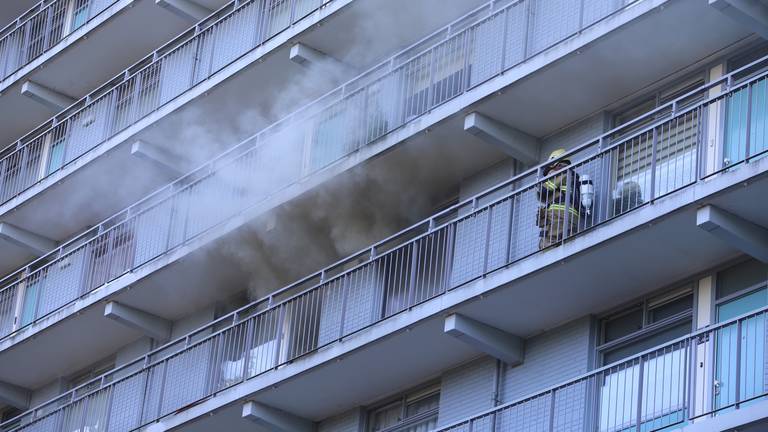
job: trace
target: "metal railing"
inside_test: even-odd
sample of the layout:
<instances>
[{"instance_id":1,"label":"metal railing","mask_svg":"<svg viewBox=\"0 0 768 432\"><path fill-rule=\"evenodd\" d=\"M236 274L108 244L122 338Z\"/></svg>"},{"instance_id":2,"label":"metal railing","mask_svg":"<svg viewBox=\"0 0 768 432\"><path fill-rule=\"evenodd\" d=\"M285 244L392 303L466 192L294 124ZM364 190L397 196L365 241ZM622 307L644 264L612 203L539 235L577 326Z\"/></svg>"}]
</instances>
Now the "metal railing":
<instances>
[{"instance_id":1,"label":"metal railing","mask_svg":"<svg viewBox=\"0 0 768 432\"><path fill-rule=\"evenodd\" d=\"M264 43L332 0L233 0L229 4L137 63L104 85L6 148L0 155L0 204L4 203L81 157L89 151L205 80L232 62Z\"/></svg>"},{"instance_id":2,"label":"metal railing","mask_svg":"<svg viewBox=\"0 0 768 432\"><path fill-rule=\"evenodd\" d=\"M682 426L733 410L768 395L768 357L766 353L766 322L768 307L691 334L643 352L620 362L606 366L533 395L507 403L471 417L434 430L434 432L572 431L592 431L607 432L630 431L647 432Z\"/></svg>"},{"instance_id":3,"label":"metal railing","mask_svg":"<svg viewBox=\"0 0 768 432\"><path fill-rule=\"evenodd\" d=\"M21 16L17 20L0 30L0 80L5 79L49 50L60 41L117 2L117 0L43 0Z\"/></svg>"},{"instance_id":4,"label":"metal railing","mask_svg":"<svg viewBox=\"0 0 768 432\"><path fill-rule=\"evenodd\" d=\"M766 104L768 56L687 94L562 155L574 163L544 176L547 166L540 166L441 212L358 253L225 316L142 357L58 397L2 426L14 430L70 430L92 428L123 431L139 427L223 390L309 354L401 312L554 245L673 192L767 154L768 141L761 134L768 126ZM648 404L645 396L616 404L600 418L602 430L624 430L639 415L641 426L651 421L671 422L672 415L655 402ZM657 358L680 360L655 353L596 372L613 371L607 385L658 369ZM591 175L596 190L591 208L571 200L574 193L568 191L577 176ZM576 208L576 216L565 210L540 222L540 209L551 203L548 183L566 185L564 201L554 203L566 209ZM158 214L178 215L157 202L144 212L156 231L167 229ZM744 382L723 407L743 402L757 393L743 389ZM222 194L223 177L211 187L198 187L198 193ZM253 160L253 148L228 161L227 168L241 160ZM722 150L714 159L706 150L712 137ZM715 161L726 153L745 155L726 164ZM117 226L109 239L121 238L128 229ZM717 136L707 137L705 125L717 125ZM222 202L241 201L237 195L229 191ZM188 206L195 200L188 197L175 202ZM556 397L578 391L570 386ZM658 416L648 417L651 407ZM215 222L209 213L205 223ZM217 209L225 214L232 209Z\"/></svg>"},{"instance_id":5,"label":"metal railing","mask_svg":"<svg viewBox=\"0 0 768 432\"><path fill-rule=\"evenodd\" d=\"M108 282L197 237L216 225L255 205L276 191L320 170L336 160L383 136L429 110L468 90L536 53L523 42L537 40L522 33L513 37L505 29L518 25L535 2L490 2L438 31L420 43L396 55L322 98L242 143L210 162L0 281L0 337L5 337L63 307ZM557 11L549 18L561 20L572 11ZM539 32L538 26L524 23L531 34ZM512 45L520 45L517 56L510 55ZM576 30L566 29L562 37L569 37ZM499 34L508 34L504 40L497 39ZM207 205L215 200L216 206Z\"/></svg>"}]
</instances>

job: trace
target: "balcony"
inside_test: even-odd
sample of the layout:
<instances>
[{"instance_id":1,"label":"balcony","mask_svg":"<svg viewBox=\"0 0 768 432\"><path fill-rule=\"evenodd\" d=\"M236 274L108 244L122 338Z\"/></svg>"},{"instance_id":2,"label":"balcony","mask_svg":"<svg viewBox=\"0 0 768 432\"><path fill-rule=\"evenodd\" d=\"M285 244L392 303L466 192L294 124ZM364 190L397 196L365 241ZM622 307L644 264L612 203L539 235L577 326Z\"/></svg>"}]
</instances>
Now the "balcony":
<instances>
[{"instance_id":1,"label":"balcony","mask_svg":"<svg viewBox=\"0 0 768 432\"><path fill-rule=\"evenodd\" d=\"M768 357L765 352L767 310L763 309L678 339L662 346L653 348L624 361L601 368L563 384L503 405L473 417L435 430L435 432L504 431L519 430L519 425L524 424L528 430L555 430L612 432L617 431L694 430L723 430L756 431L765 429L768 388L765 372L768 368Z\"/></svg>"},{"instance_id":2,"label":"balcony","mask_svg":"<svg viewBox=\"0 0 768 432\"><path fill-rule=\"evenodd\" d=\"M430 376L477 354L442 333L442 314L455 311L524 337L569 320L616 305L675 280L697 273L732 258L737 252L695 226L695 213L701 203L716 205L766 227L766 212L747 197L763 195L768 189L768 142L762 132L768 123L764 102L768 89L767 57L671 101L562 155L574 164L547 175L538 167L441 212L400 233L209 324L24 415L20 421L30 428L75 418L72 428L100 425L122 411L118 430L135 428L162 419L167 429L184 425L210 429L220 421L235 422L229 430L241 430L237 402L249 397L314 420L407 384L416 377ZM570 185L576 175L591 176L596 191L591 205L571 221L565 210L562 238L538 236L539 194L548 182L564 177ZM680 422L690 417L671 416L663 402L647 400L658 388L648 385L642 399L622 393L623 401L598 417L602 430L620 430L639 421ZM658 353L649 352L624 364L599 370L595 374L609 384L658 368ZM344 382L342 391L319 400L305 392L307 380L321 387ZM732 397L721 397L723 409L764 394L736 386ZM155 201L157 213L145 213L163 240L169 237L157 214L175 216ZM725 164L708 164L711 142L718 142L722 153L734 156ZM722 326L723 330L755 325L751 316ZM374 367L382 373L359 380L348 377ZM209 214L194 225L206 230L217 222ZM578 387L566 387L557 397L578 397ZM678 349L690 349L694 336L672 344ZM126 229L117 224L109 238L124 237ZM163 299L145 297L143 307L157 306ZM691 357L673 353L666 361L688 361ZM254 160L250 150L230 162ZM645 267L634 266L632 256L644 256ZM741 81L734 79L748 72L752 77ZM537 404L551 399L552 389ZM626 406L637 406L636 411L621 411ZM692 410L690 416L711 414ZM565 200L565 209L578 205ZM217 195L228 189L212 189Z\"/></svg>"},{"instance_id":3,"label":"balcony","mask_svg":"<svg viewBox=\"0 0 768 432\"><path fill-rule=\"evenodd\" d=\"M0 31L0 106L4 107L4 114L0 120L0 140L5 143L15 139L52 115L58 113L107 79L141 58L186 28L189 22L149 1L123 0L46 0L38 3L31 9ZM223 4L224 0L207 1L217 7ZM136 32L136 22L145 25L141 32Z\"/></svg>"},{"instance_id":4,"label":"balcony","mask_svg":"<svg viewBox=\"0 0 768 432\"><path fill-rule=\"evenodd\" d=\"M454 8L436 8L437 0L415 3L404 0L393 1L380 8L372 25L361 30L362 16L367 16L372 0L295 0L265 9L263 1L232 1L228 6L160 49L21 139L0 157L0 202L4 221L54 241L65 240L88 226L92 226L270 124L320 96L355 75L350 71L363 69L447 23L479 4L480 0L465 1ZM346 28L365 41L403 10L412 10L414 23L404 23L404 29L392 38L384 38L365 50L350 48L350 40L340 40L336 28ZM298 41L324 51L328 64L334 56L344 60L344 66L300 65L290 59L291 44ZM132 152L131 146L140 139L175 163L166 166L142 157L142 152ZM30 258L23 251L5 247L2 263L17 267ZM59 219L48 210L53 206L70 215ZM142 172L142 176L118 176L116 172ZM283 88L299 89L291 92L264 91Z\"/></svg>"}]
</instances>

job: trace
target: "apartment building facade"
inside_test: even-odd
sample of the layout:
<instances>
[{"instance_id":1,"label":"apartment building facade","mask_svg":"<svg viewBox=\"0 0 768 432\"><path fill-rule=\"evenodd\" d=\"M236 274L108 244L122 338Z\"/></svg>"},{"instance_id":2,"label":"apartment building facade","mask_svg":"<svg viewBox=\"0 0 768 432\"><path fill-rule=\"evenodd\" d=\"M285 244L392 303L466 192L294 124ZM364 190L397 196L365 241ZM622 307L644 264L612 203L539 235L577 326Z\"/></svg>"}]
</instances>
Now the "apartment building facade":
<instances>
[{"instance_id":1,"label":"apartment building facade","mask_svg":"<svg viewBox=\"0 0 768 432\"><path fill-rule=\"evenodd\" d=\"M0 154L0 427L5 431L504 431L758 431L768 427L768 175L768 3L731 0L203 0L49 0L0 6L0 123L4 149Z\"/></svg>"}]
</instances>

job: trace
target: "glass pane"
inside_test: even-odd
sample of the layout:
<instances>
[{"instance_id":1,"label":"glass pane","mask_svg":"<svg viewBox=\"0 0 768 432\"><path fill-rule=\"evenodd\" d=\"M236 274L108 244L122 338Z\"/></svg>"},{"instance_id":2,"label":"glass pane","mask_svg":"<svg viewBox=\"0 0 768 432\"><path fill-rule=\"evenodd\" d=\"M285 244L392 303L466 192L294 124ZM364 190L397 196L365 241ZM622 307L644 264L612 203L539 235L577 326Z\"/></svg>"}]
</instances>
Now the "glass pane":
<instances>
[{"instance_id":1,"label":"glass pane","mask_svg":"<svg viewBox=\"0 0 768 432\"><path fill-rule=\"evenodd\" d=\"M407 418L409 418L424 412L434 409L438 408L439 402L439 396L440 395L437 394L409 403L406 409L406 414Z\"/></svg>"},{"instance_id":2,"label":"glass pane","mask_svg":"<svg viewBox=\"0 0 768 432\"><path fill-rule=\"evenodd\" d=\"M687 358L687 349L683 346L673 346L643 358L642 378L638 359L627 365L618 367L614 370L607 372L600 390L600 399L599 430L609 432L631 430L636 430L639 407L640 411L640 431L660 430L674 425L678 425L685 420L685 385ZM642 379L642 394L640 394L641 377Z\"/></svg>"},{"instance_id":3,"label":"glass pane","mask_svg":"<svg viewBox=\"0 0 768 432\"><path fill-rule=\"evenodd\" d=\"M373 414L371 430L374 432L379 431L398 424L401 420L400 415L403 406L399 403L386 408L379 410Z\"/></svg>"},{"instance_id":4,"label":"glass pane","mask_svg":"<svg viewBox=\"0 0 768 432\"><path fill-rule=\"evenodd\" d=\"M723 328L716 333L716 370L714 386L716 408L727 407L739 402L765 394L766 388L765 365L765 339L766 330L765 315L758 315L742 321L741 326L741 335L739 339L739 329L735 323ZM737 396L737 381L739 391Z\"/></svg>"},{"instance_id":5,"label":"glass pane","mask_svg":"<svg viewBox=\"0 0 768 432\"><path fill-rule=\"evenodd\" d=\"M639 308L630 312L615 318L611 318L605 321L603 341L605 343L609 342L631 334L641 329L642 329L642 310Z\"/></svg>"},{"instance_id":6,"label":"glass pane","mask_svg":"<svg viewBox=\"0 0 768 432\"><path fill-rule=\"evenodd\" d=\"M63 165L64 157L64 140L60 140L51 146L49 158L49 163L48 167L47 174L51 174L53 172L57 170Z\"/></svg>"},{"instance_id":7,"label":"glass pane","mask_svg":"<svg viewBox=\"0 0 768 432\"><path fill-rule=\"evenodd\" d=\"M717 300L759 284L768 280L768 265L755 260L749 260L729 268L717 274Z\"/></svg>"},{"instance_id":8,"label":"glass pane","mask_svg":"<svg viewBox=\"0 0 768 432\"><path fill-rule=\"evenodd\" d=\"M747 157L765 151L768 147L768 110L765 106L768 90L768 85L766 79L741 89L729 97L726 103L726 128L724 138L723 167L742 161ZM749 94L751 88L751 98Z\"/></svg>"},{"instance_id":9,"label":"glass pane","mask_svg":"<svg viewBox=\"0 0 768 432\"><path fill-rule=\"evenodd\" d=\"M24 296L24 300L21 321L22 326L29 324L35 319L35 311L39 295L38 282L32 282L27 285Z\"/></svg>"},{"instance_id":10,"label":"glass pane","mask_svg":"<svg viewBox=\"0 0 768 432\"><path fill-rule=\"evenodd\" d=\"M626 358L670 341L687 334L691 332L692 324L690 320L686 322L654 334L647 337L622 346L613 350L605 352L603 356L603 365L612 364Z\"/></svg>"},{"instance_id":11,"label":"glass pane","mask_svg":"<svg viewBox=\"0 0 768 432\"><path fill-rule=\"evenodd\" d=\"M693 295L690 294L678 299L661 304L660 305L649 309L649 315L648 319L650 323L655 323L668 318L692 309L693 301Z\"/></svg>"},{"instance_id":12,"label":"glass pane","mask_svg":"<svg viewBox=\"0 0 768 432\"><path fill-rule=\"evenodd\" d=\"M768 303L768 289L763 288L725 303L718 307L718 314L717 314L719 322L725 321L747 313L767 305Z\"/></svg>"}]
</instances>

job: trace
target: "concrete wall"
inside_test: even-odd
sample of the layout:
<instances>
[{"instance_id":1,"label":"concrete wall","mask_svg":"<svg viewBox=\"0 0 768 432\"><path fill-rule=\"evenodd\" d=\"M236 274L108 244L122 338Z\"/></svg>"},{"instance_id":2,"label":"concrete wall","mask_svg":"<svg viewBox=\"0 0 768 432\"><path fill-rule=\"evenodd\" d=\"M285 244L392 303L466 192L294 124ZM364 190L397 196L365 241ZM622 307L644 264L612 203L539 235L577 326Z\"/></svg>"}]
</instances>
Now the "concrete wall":
<instances>
[{"instance_id":1,"label":"concrete wall","mask_svg":"<svg viewBox=\"0 0 768 432\"><path fill-rule=\"evenodd\" d=\"M495 383L497 375L497 361L493 358L486 356L447 372L442 376L440 400L440 410L438 418L438 426L446 425L491 408L495 405Z\"/></svg>"},{"instance_id":2,"label":"concrete wall","mask_svg":"<svg viewBox=\"0 0 768 432\"><path fill-rule=\"evenodd\" d=\"M546 159L552 151L562 148L569 149L576 147L594 138L608 130L609 120L609 114L605 112L599 112L566 127L544 138L542 148L541 155L542 161Z\"/></svg>"},{"instance_id":3,"label":"concrete wall","mask_svg":"<svg viewBox=\"0 0 768 432\"><path fill-rule=\"evenodd\" d=\"M317 430L320 432L360 432L364 431L365 423L365 411L361 408L356 408L336 416L319 422Z\"/></svg>"},{"instance_id":4,"label":"concrete wall","mask_svg":"<svg viewBox=\"0 0 768 432\"><path fill-rule=\"evenodd\" d=\"M525 357L522 365L515 367L507 367L503 373L500 392L502 402L508 402L534 393L538 391L585 373L590 369L593 349L591 318L585 317L529 339L525 343Z\"/></svg>"}]
</instances>

